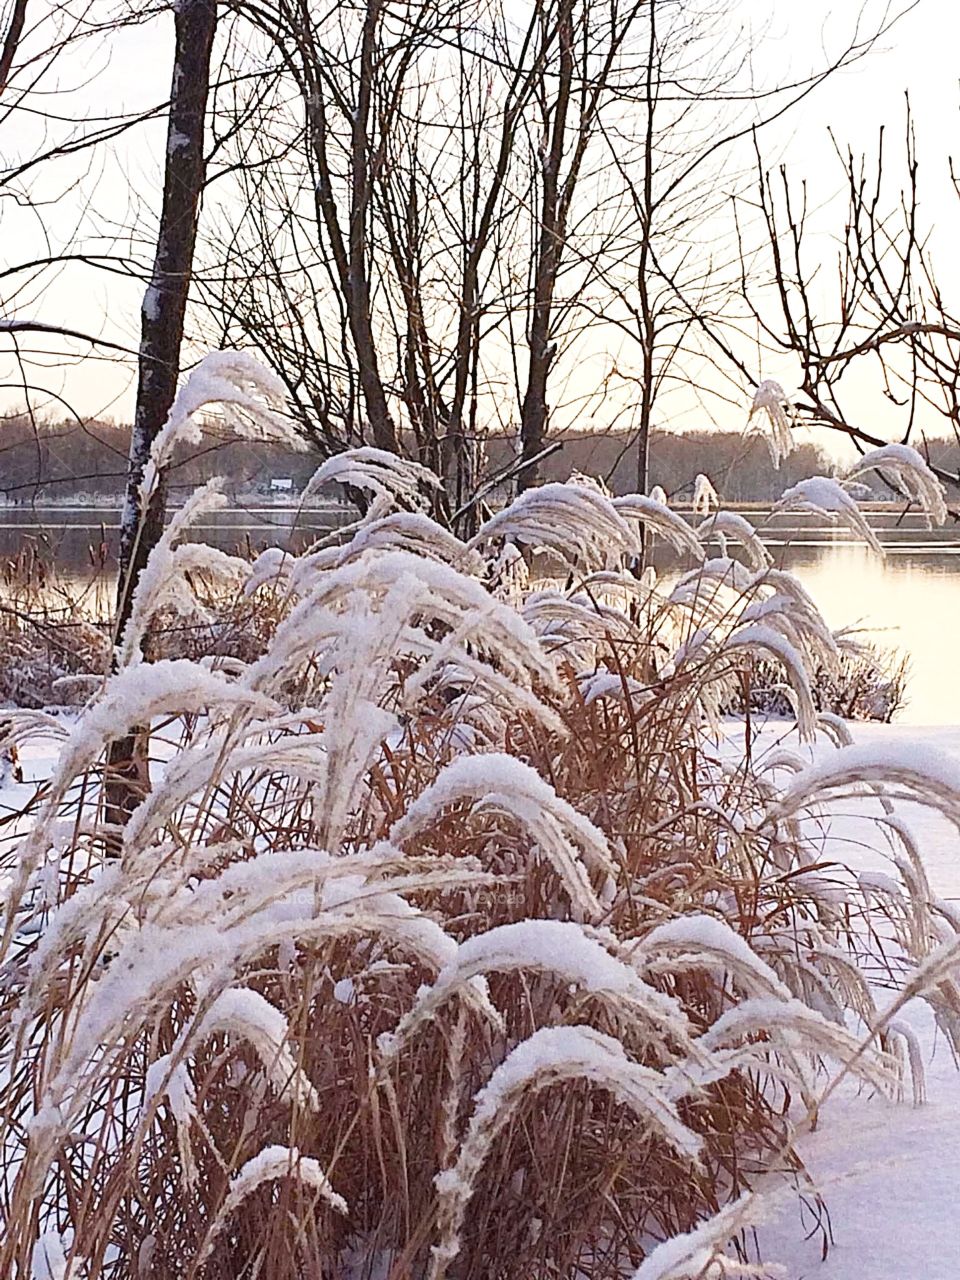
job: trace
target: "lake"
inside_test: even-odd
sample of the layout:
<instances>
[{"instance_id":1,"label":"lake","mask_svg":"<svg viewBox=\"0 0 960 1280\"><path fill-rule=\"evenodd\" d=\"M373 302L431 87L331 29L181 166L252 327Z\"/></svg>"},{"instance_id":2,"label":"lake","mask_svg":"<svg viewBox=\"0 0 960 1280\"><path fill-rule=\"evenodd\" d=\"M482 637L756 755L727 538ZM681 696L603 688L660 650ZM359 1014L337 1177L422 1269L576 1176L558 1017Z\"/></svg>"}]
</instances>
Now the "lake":
<instances>
[{"instance_id":1,"label":"lake","mask_svg":"<svg viewBox=\"0 0 960 1280\"><path fill-rule=\"evenodd\" d=\"M66 574L85 572L103 544L108 559L115 560L119 536L120 511L117 507L83 506L0 506L0 557L14 556L25 543L34 545L49 558L55 558L58 568ZM193 537L231 551L249 548L256 550L269 545L287 545L296 540L307 541L318 532L331 529L353 517L350 510L330 503L317 504L304 509L267 505L237 506L208 514L191 527Z\"/></svg>"},{"instance_id":2,"label":"lake","mask_svg":"<svg viewBox=\"0 0 960 1280\"><path fill-rule=\"evenodd\" d=\"M910 655L909 705L899 719L912 724L960 724L960 684L955 671L960 640L960 526L929 531L913 516L902 519L892 510L871 512L869 517L887 551L885 560L850 540L847 534L809 519L789 517L770 522L768 510L759 509L743 513L756 525L779 566L795 572L817 602L831 627L864 625L880 643L902 649ZM87 577L102 547L108 579L117 548L119 513L115 508L0 507L0 558L14 556L24 545L34 546L66 576ZM270 506L237 507L212 514L194 527L194 536L229 550L258 550L267 545L300 546L351 517L347 510L329 504L304 511Z\"/></svg>"}]
</instances>

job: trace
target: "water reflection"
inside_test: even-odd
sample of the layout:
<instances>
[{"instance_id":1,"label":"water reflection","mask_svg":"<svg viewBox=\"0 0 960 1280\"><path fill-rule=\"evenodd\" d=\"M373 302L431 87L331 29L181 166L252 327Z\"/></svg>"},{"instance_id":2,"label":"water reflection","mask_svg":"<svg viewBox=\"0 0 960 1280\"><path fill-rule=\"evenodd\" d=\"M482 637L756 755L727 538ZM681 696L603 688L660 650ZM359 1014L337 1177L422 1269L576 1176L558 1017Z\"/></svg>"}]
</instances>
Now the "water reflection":
<instances>
[{"instance_id":1,"label":"water reflection","mask_svg":"<svg viewBox=\"0 0 960 1280\"><path fill-rule=\"evenodd\" d=\"M846 544L827 546L796 546L784 555L784 565L796 573L817 603L829 624L835 628L859 623L868 626L882 643L894 645L910 654L909 703L899 719L914 724L960 724L960 682L957 678L957 655L960 626L960 575L957 558L960 547L898 547L882 561L862 546Z\"/></svg>"},{"instance_id":2,"label":"water reflection","mask_svg":"<svg viewBox=\"0 0 960 1280\"><path fill-rule=\"evenodd\" d=\"M58 572L69 579L88 573L92 563L104 563L109 574L115 573L120 513L115 507L48 508L0 506L0 558L14 557L25 547L35 548L42 557L55 564ZM272 544L295 550L352 517L345 509L327 504L298 509L265 506L237 507L211 513L191 527L191 536L231 552L257 552Z\"/></svg>"},{"instance_id":3,"label":"water reflection","mask_svg":"<svg viewBox=\"0 0 960 1280\"><path fill-rule=\"evenodd\" d=\"M838 532L813 521L769 522L764 511L744 513L758 526L778 565L796 572L833 628L860 624L869 628L879 641L905 650L911 657L909 704L901 719L914 724L960 724L960 682L956 674L960 619L960 529L925 530L915 516L902 521L893 511L870 515L888 552L884 561ZM117 547L119 513L114 509L72 509L0 508L0 558L14 557L23 546L36 546L64 577L87 580L92 558L104 561L101 585L111 578ZM349 518L349 512L328 505L301 512L269 506L219 511L195 527L194 536L230 551L276 545L298 547Z\"/></svg>"}]
</instances>

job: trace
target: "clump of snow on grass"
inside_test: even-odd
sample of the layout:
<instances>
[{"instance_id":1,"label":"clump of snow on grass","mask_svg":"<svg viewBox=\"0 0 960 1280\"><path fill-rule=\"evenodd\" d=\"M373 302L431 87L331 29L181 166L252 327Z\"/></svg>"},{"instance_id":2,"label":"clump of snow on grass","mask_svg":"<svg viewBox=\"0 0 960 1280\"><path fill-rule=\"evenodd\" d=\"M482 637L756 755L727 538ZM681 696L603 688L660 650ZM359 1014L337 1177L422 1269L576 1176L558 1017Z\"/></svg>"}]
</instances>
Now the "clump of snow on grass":
<instances>
[{"instance_id":1,"label":"clump of snow on grass","mask_svg":"<svg viewBox=\"0 0 960 1280\"><path fill-rule=\"evenodd\" d=\"M900 491L920 508L928 527L932 523L939 526L945 523L947 512L944 486L916 450L904 444L890 444L866 453L847 474L849 480L875 470L895 489Z\"/></svg>"},{"instance_id":2,"label":"clump of snow on grass","mask_svg":"<svg viewBox=\"0 0 960 1280\"><path fill-rule=\"evenodd\" d=\"M757 413L766 416L770 431L765 437L774 466L779 467L782 460L792 452L795 444L792 430L795 420L795 411L782 386L774 380L763 380L757 387L748 416L748 423Z\"/></svg>"},{"instance_id":3,"label":"clump of snow on grass","mask_svg":"<svg viewBox=\"0 0 960 1280\"><path fill-rule=\"evenodd\" d=\"M856 535L862 538L880 557L885 555L884 550L852 495L836 480L821 475L808 478L785 490L773 508L774 513L793 511L814 513L833 523L842 522Z\"/></svg>"}]
</instances>

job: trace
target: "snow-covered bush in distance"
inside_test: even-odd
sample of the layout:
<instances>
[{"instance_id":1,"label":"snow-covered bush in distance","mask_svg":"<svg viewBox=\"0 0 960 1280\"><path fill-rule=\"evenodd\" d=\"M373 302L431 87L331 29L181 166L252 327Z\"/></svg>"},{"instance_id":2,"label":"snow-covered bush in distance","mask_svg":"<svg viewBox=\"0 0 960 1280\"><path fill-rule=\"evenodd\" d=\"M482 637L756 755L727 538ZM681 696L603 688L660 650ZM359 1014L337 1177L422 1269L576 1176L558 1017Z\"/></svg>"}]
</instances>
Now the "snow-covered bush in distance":
<instances>
[{"instance_id":1,"label":"snow-covered bush in distance","mask_svg":"<svg viewBox=\"0 0 960 1280\"><path fill-rule=\"evenodd\" d=\"M846 743L840 726L812 713L804 681L835 643L800 584L766 565L749 530L720 512L709 519L746 557L705 560L700 539L679 533L673 512L641 494L618 501L583 483L533 489L484 525L470 546L431 523L420 502L430 483L415 467L365 451L341 458L321 475L372 491L373 503L340 544L264 560L246 581L252 598L277 586L284 602L276 628L252 660L146 662L138 651L155 600L177 601L178 578L194 561L183 523L158 551L116 674L107 678L66 739L55 775L0 850L4 898L0 959L0 1274L28 1274L50 1258L65 1277L296 1275L498 1278L700 1275L756 1210L742 1195L767 1161L803 1173L791 1141L790 1097L815 1108L821 1080L848 1071L893 1094L917 1061L896 1011L880 1010L876 976L924 998L960 1045L960 999L949 963L960 920L929 893L915 841L895 809L902 799L935 806L960 825L960 778L935 758L916 766L847 745L817 764L731 752L713 722L724 695L762 653L782 663L795 691L800 729ZM109 741L152 719L157 730L150 788L122 830L106 823L100 781ZM817 824L831 800L864 790L891 873L860 877L824 853ZM631 573L644 523L698 562L667 595ZM568 580L551 590L510 572L504 539L560 559Z\"/></svg>"}]
</instances>

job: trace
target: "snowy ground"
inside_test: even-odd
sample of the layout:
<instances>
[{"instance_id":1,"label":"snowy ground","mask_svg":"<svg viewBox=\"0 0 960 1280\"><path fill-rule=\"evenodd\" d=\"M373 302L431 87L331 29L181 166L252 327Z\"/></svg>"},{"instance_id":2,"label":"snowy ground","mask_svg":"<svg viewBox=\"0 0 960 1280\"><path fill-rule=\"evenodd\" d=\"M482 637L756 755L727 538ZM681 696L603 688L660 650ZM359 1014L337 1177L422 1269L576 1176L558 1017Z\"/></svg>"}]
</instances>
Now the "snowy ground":
<instances>
[{"instance_id":1,"label":"snowy ground","mask_svg":"<svg viewBox=\"0 0 960 1280\"><path fill-rule=\"evenodd\" d=\"M789 1280L960 1280L960 1074L942 1037L938 1037L923 1006L903 1014L915 1027L925 1054L927 1103L919 1107L845 1092L828 1103L818 1132L801 1139L800 1152L829 1210L833 1239L826 1261L821 1259L822 1238L811 1220L803 1220L796 1197L786 1197L782 1208L759 1233L764 1259L782 1264ZM933 890L944 898L960 900L960 834L922 809L904 809L922 851ZM50 775L56 747L42 740L27 744L22 753L24 784L0 780L0 830L11 827L3 821L25 804L38 783ZM960 761L960 727L855 726L858 741L880 738L903 747L913 743L938 749ZM850 862L874 862L863 846L871 839L861 811L852 806L835 821L832 836L844 842L836 852ZM760 740L770 744L784 733L771 725Z\"/></svg>"},{"instance_id":2,"label":"snowy ground","mask_svg":"<svg viewBox=\"0 0 960 1280\"><path fill-rule=\"evenodd\" d=\"M925 1054L927 1102L921 1106L848 1095L827 1103L819 1131L800 1141L800 1151L829 1209L834 1241L824 1262L821 1258L821 1237L816 1233L804 1241L798 1204L791 1202L761 1233L763 1256L784 1265L789 1280L960 1280L960 1075L943 1036L936 1036L932 1021L922 1006L905 1012L920 1038ZM918 807L901 808L917 837L934 891L949 899L960 899L960 837L951 827ZM858 741L878 736L905 746L911 743L936 748L960 760L960 727L859 726L854 730ZM837 823L837 833L849 841L844 856L853 856L864 832L863 821L852 813Z\"/></svg>"},{"instance_id":3,"label":"snowy ground","mask_svg":"<svg viewBox=\"0 0 960 1280\"><path fill-rule=\"evenodd\" d=\"M960 1180L957 1175L960 1146L960 1079L942 1042L928 1070L929 1101L919 1108L871 1099L846 1099L831 1106L820 1132L800 1143L801 1153L829 1209L834 1241L824 1262L819 1234L804 1241L799 1207L789 1203L777 1220L760 1232L764 1258L782 1263L790 1280L956 1280L960 1275Z\"/></svg>"}]
</instances>

